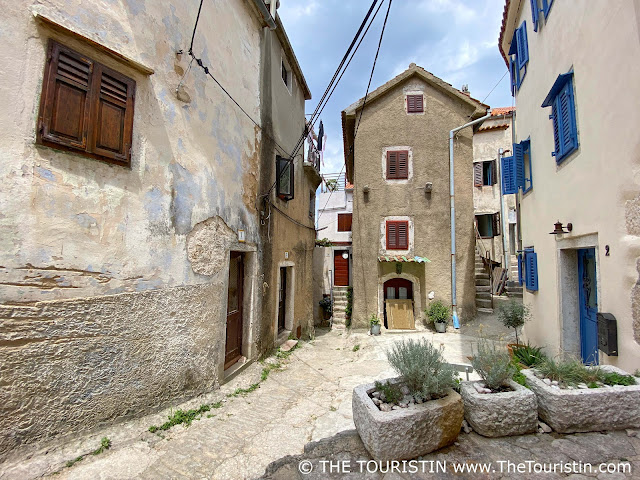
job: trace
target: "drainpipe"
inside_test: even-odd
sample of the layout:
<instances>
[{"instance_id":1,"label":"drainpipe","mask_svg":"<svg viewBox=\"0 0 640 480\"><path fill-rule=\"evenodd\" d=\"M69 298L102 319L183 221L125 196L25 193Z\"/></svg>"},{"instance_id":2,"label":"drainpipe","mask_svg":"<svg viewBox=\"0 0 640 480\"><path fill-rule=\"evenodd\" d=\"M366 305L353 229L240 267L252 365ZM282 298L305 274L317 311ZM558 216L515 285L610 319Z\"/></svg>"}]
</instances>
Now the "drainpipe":
<instances>
[{"instance_id":1,"label":"drainpipe","mask_svg":"<svg viewBox=\"0 0 640 480\"><path fill-rule=\"evenodd\" d=\"M261 13L270 30L276 30L276 24L274 20L275 16L276 15L272 16L269 10L266 6L263 0L253 0L255 5ZM276 6L276 0L272 0L274 7Z\"/></svg>"},{"instance_id":2,"label":"drainpipe","mask_svg":"<svg viewBox=\"0 0 640 480\"><path fill-rule=\"evenodd\" d=\"M505 210L504 197L502 193L501 182L502 171L501 168L501 160L504 153L503 148L498 148L498 154L497 169L499 172L497 185L498 185L500 196L500 213L502 236L502 242L503 266L509 275L510 272L510 267L508 259L507 249L506 242L507 244L506 236L508 232L508 226L507 220L509 220L505 218Z\"/></svg>"},{"instance_id":3,"label":"drainpipe","mask_svg":"<svg viewBox=\"0 0 640 480\"><path fill-rule=\"evenodd\" d=\"M453 322L454 328L459 329L460 327L457 311L456 284L456 258L455 235L455 203L454 180L454 134L459 131L465 128L484 121L490 118L490 113L482 117L458 127L450 131L449 140L450 174L450 194L451 216L451 281L452 303Z\"/></svg>"}]
</instances>

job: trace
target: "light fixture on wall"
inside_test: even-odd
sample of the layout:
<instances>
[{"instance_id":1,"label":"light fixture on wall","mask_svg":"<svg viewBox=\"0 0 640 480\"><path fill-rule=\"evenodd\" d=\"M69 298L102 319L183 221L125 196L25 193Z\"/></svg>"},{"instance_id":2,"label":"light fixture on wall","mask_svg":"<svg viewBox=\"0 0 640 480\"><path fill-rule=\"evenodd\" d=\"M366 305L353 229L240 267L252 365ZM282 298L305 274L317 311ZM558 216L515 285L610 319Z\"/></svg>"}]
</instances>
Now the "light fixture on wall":
<instances>
[{"instance_id":1,"label":"light fixture on wall","mask_svg":"<svg viewBox=\"0 0 640 480\"><path fill-rule=\"evenodd\" d=\"M342 255L342 258L346 260L347 259L349 258L349 254L346 252L345 251Z\"/></svg>"},{"instance_id":2,"label":"light fixture on wall","mask_svg":"<svg viewBox=\"0 0 640 480\"><path fill-rule=\"evenodd\" d=\"M563 224L558 220L554 225L554 229L552 232L548 232L553 235L562 235L562 234L571 232L573 228L572 223L567 223L566 230L564 230Z\"/></svg>"}]
</instances>

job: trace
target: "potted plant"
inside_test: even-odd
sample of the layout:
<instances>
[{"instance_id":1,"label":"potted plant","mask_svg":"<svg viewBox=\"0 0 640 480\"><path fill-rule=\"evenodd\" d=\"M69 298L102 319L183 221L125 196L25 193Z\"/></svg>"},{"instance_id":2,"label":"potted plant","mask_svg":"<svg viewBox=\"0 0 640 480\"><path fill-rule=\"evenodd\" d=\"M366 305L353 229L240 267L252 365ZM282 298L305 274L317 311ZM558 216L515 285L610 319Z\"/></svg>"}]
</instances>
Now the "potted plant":
<instances>
[{"instance_id":1,"label":"potted plant","mask_svg":"<svg viewBox=\"0 0 640 480\"><path fill-rule=\"evenodd\" d=\"M332 305L330 296L324 296L322 300L319 301L319 304L323 311L323 316L324 320L328 320L331 316L332 312Z\"/></svg>"},{"instance_id":2,"label":"potted plant","mask_svg":"<svg viewBox=\"0 0 640 480\"><path fill-rule=\"evenodd\" d=\"M380 335L381 328L381 324L380 320L377 315L373 314L372 314L369 319L370 327L370 333L373 335Z\"/></svg>"},{"instance_id":3,"label":"potted plant","mask_svg":"<svg viewBox=\"0 0 640 480\"><path fill-rule=\"evenodd\" d=\"M533 368L522 371L531 390L536 394L538 402L538 413L541 419L554 430L560 433L567 433L640 428L640 379L616 367L607 366L586 367L579 359L569 358L552 359L548 358Z\"/></svg>"},{"instance_id":4,"label":"potted plant","mask_svg":"<svg viewBox=\"0 0 640 480\"><path fill-rule=\"evenodd\" d=\"M454 367L444 362L441 351L424 338L419 340L410 339L396 342L387 353L388 362L400 376L386 381L356 386L352 398L353 418L358 432L366 448L375 460L382 461L412 459L452 444L458 436L463 422L464 412L461 396L452 389L457 383L457 374Z\"/></svg>"},{"instance_id":5,"label":"potted plant","mask_svg":"<svg viewBox=\"0 0 640 480\"><path fill-rule=\"evenodd\" d=\"M538 418L536 395L527 388L513 381L513 377L518 371L507 352L497 349L495 344L485 340L478 344L477 351L472 358L471 363L474 369L481 377L482 381L462 382L460 391L464 404L465 418L474 430L481 435L488 437L497 437L532 433L536 431Z\"/></svg>"},{"instance_id":6,"label":"potted plant","mask_svg":"<svg viewBox=\"0 0 640 480\"><path fill-rule=\"evenodd\" d=\"M446 333L446 328L450 315L451 315L449 307L443 304L443 302L439 300L435 300L430 304L429 308L425 310L425 314L429 320L429 323L433 323L435 328L437 332L442 333Z\"/></svg>"},{"instance_id":7,"label":"potted plant","mask_svg":"<svg viewBox=\"0 0 640 480\"><path fill-rule=\"evenodd\" d=\"M514 328L516 339L515 345L513 343L506 345L511 355L514 346L523 346L519 343L518 336L518 329L521 328L530 317L530 311L528 306L518 301L512 299L498 307L498 318L506 328Z\"/></svg>"}]
</instances>

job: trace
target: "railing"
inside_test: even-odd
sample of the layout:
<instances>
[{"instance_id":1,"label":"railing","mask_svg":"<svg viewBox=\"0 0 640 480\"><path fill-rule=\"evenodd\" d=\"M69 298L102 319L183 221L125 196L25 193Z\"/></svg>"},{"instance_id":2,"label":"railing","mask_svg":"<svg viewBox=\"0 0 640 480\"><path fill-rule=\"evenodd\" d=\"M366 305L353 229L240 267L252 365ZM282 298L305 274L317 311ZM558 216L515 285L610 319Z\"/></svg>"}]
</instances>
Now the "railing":
<instances>
[{"instance_id":1,"label":"railing","mask_svg":"<svg viewBox=\"0 0 640 480\"><path fill-rule=\"evenodd\" d=\"M338 174L334 173L332 174L322 174L323 180L321 187L321 191L322 193L334 191L341 191L345 190L346 182L346 178L344 173Z\"/></svg>"}]
</instances>

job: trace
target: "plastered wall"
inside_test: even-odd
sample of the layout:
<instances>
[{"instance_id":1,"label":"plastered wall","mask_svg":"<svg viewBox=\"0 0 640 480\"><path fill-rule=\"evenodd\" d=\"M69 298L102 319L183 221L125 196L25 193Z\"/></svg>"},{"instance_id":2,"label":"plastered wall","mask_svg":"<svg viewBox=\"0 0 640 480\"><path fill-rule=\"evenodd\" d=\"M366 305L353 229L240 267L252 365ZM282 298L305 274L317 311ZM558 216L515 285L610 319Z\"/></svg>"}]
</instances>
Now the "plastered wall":
<instances>
[{"instance_id":1,"label":"plastered wall","mask_svg":"<svg viewBox=\"0 0 640 480\"><path fill-rule=\"evenodd\" d=\"M523 246L534 246L538 256L539 292L525 292L524 302L532 306L533 318L525 327L526 337L533 343L546 347L552 354L572 348L573 342L566 337L568 326L574 325L572 335L577 338L575 310L566 305L575 284L563 280L563 266L571 265L563 249L594 247L596 252L598 311L612 313L617 319L619 357L600 355L600 363L613 364L631 372L640 367L639 275L640 239L638 200L640 196L640 145L635 127L639 122L637 79L640 75L639 8L637 2L622 1L613 6L608 3L582 0L573 2L554 2L548 17L536 34L530 27L531 12L529 2L521 2L521 8L511 11L505 38L511 40L512 28L526 20L528 24L529 61L526 76L516 97L517 113L517 142L531 136L533 188L521 201ZM579 148L558 166L551 155L554 145L550 108L539 107L558 76L573 69ZM548 234L557 220L573 223L573 231L561 238Z\"/></svg>"},{"instance_id":2,"label":"plastered wall","mask_svg":"<svg viewBox=\"0 0 640 480\"><path fill-rule=\"evenodd\" d=\"M446 303L451 301L450 203L449 188L449 131L469 121L473 108L433 87L417 77L410 77L407 81L398 85L374 102L367 105L355 140L353 230L353 274L354 296L353 326L367 327L368 315L379 313L378 282L387 267L378 261L382 239L381 223L387 216L409 216L414 226L413 237L413 254L426 257L432 262L409 267L424 284L420 287L422 308L426 308L428 292L432 292ZM472 129L464 129L455 140L455 148L457 283L459 314L463 317L472 317L475 312L474 300L475 290L473 275L474 249L472 182ZM384 148L395 145L412 146L413 176L407 183L387 183L383 178L381 156ZM404 93L423 90L425 97L425 115L406 115ZM425 194L425 182L433 182L433 193ZM366 197L362 190L366 184L370 190ZM418 320L424 314L415 311Z\"/></svg>"},{"instance_id":3,"label":"plastered wall","mask_svg":"<svg viewBox=\"0 0 640 480\"><path fill-rule=\"evenodd\" d=\"M3 5L0 34L4 47L0 54L0 151L3 157L0 167L0 373L0 458L17 445L88 428L123 415L132 415L211 388L222 380L229 250L248 251L245 289L254 300L244 300L246 316L260 312L257 199L261 132L194 63L190 71L187 52L199 2L125 0L96 2L48 0L40 2L18 1ZM35 145L36 125L47 41L50 37L135 79L137 84L131 168L125 168ZM249 1L205 1L193 50L254 119L260 119L260 22ZM103 54L86 43L48 29L34 19L33 10L155 71L148 76ZM254 355L261 336L257 322L245 323L246 356ZM182 100L177 99L175 90L184 75ZM238 229L246 231L246 243L238 243Z\"/></svg>"}]
</instances>

